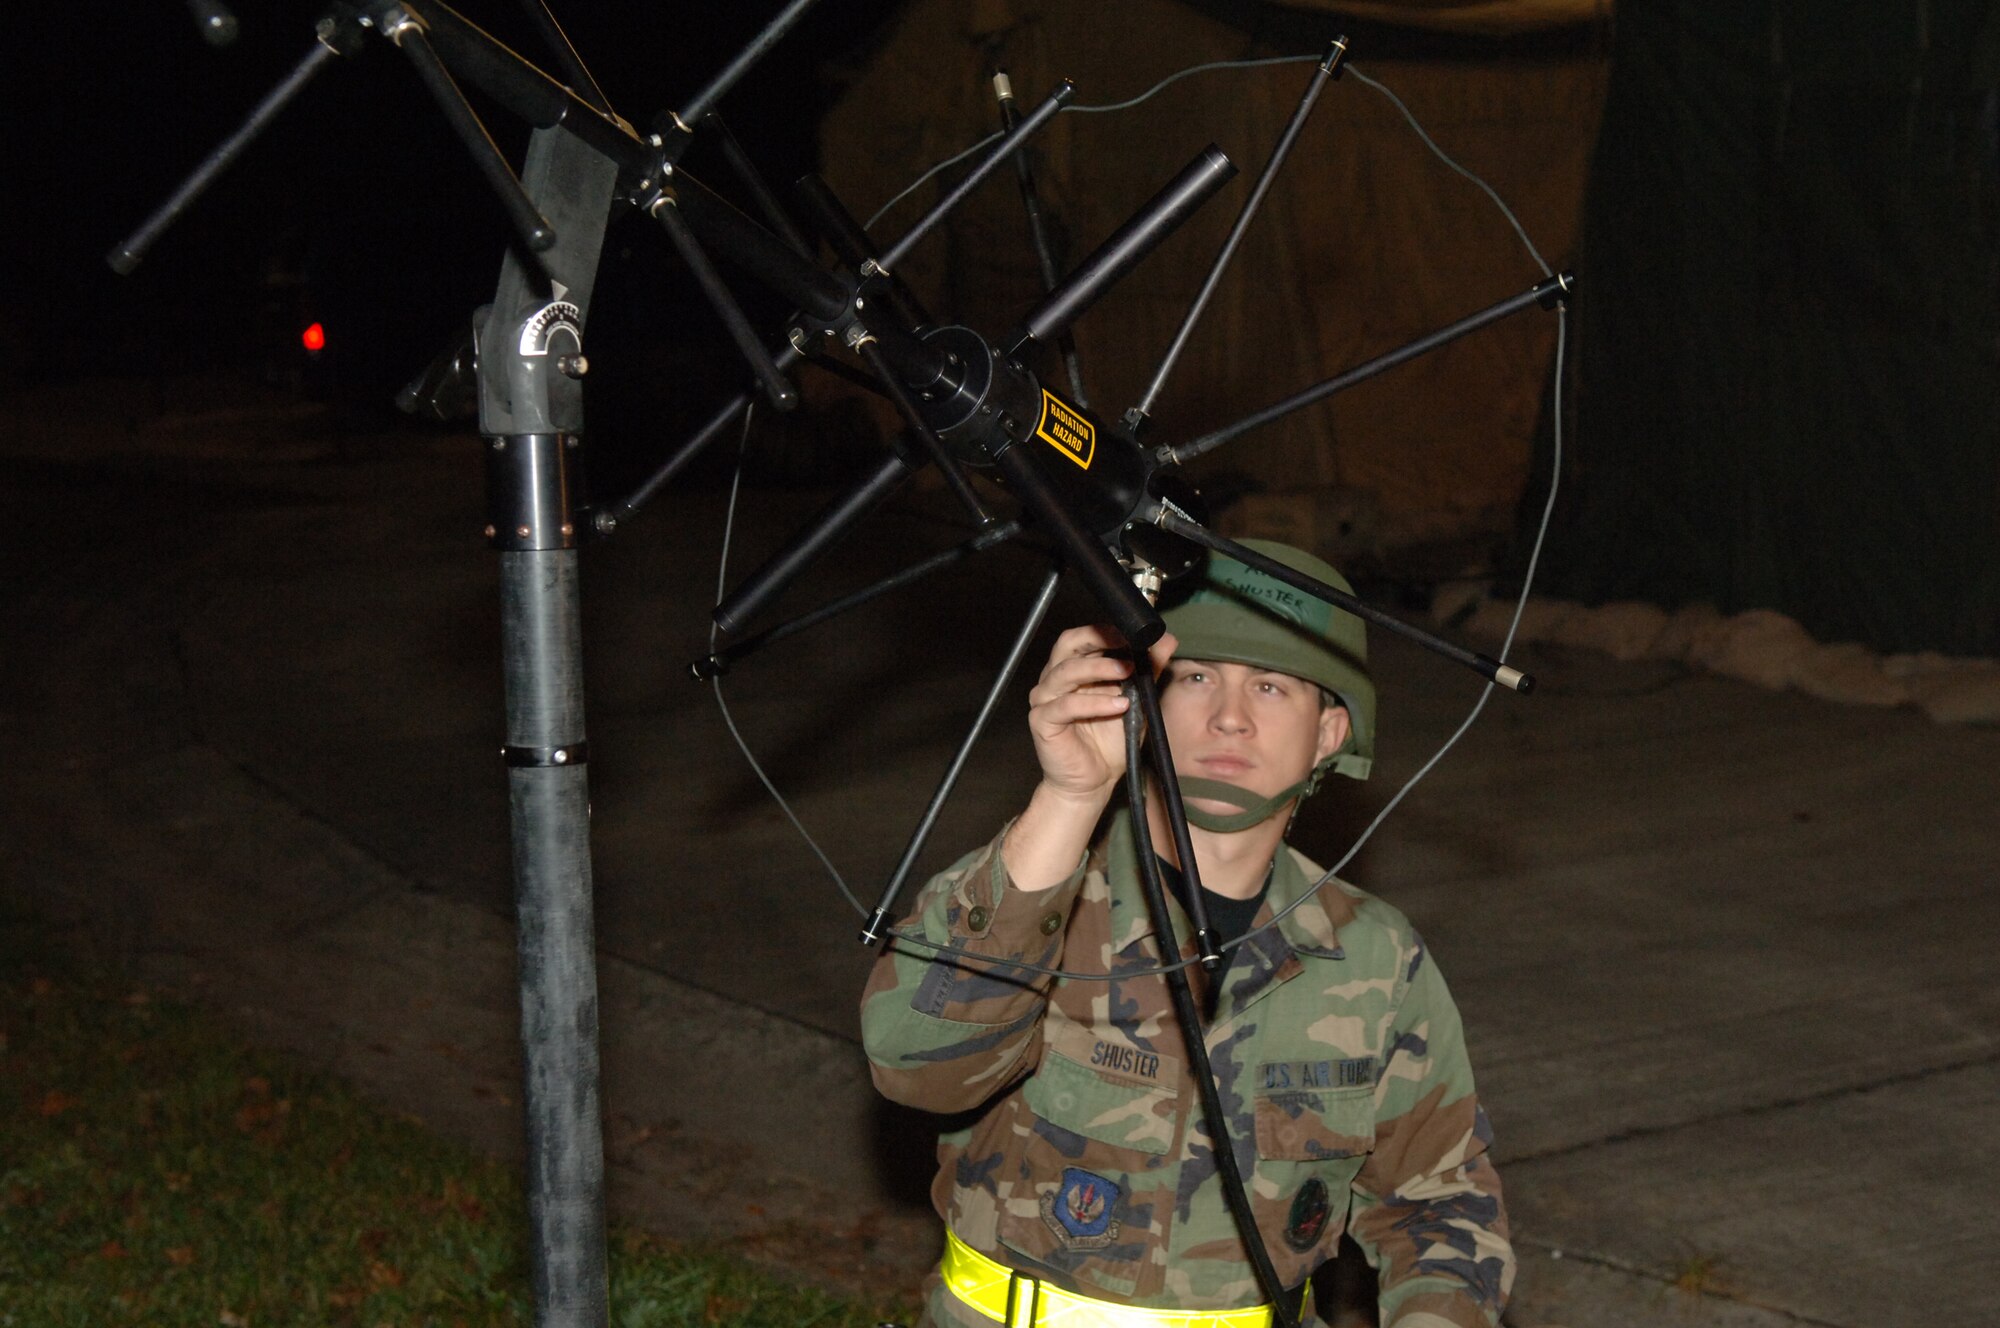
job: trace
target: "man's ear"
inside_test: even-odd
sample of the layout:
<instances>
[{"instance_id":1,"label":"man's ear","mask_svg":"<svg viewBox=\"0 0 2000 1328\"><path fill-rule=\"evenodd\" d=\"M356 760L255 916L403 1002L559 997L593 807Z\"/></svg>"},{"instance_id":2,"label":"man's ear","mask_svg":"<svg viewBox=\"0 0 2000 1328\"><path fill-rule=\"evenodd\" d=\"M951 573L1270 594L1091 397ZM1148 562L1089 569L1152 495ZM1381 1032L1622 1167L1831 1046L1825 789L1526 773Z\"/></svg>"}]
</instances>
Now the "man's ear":
<instances>
[{"instance_id":1,"label":"man's ear","mask_svg":"<svg viewBox=\"0 0 2000 1328\"><path fill-rule=\"evenodd\" d=\"M1316 765L1327 760L1345 745L1351 732L1352 719L1345 706L1335 704L1322 707L1319 719L1319 739L1315 761Z\"/></svg>"}]
</instances>

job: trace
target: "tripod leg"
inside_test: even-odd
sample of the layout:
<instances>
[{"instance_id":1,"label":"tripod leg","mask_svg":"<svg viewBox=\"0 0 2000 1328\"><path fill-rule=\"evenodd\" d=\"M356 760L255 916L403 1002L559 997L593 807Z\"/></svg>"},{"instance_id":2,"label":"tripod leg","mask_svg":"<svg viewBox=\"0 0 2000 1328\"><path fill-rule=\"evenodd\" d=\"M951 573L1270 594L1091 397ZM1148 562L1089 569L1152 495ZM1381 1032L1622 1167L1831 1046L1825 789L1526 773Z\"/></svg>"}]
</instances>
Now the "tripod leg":
<instances>
[{"instance_id":1,"label":"tripod leg","mask_svg":"<svg viewBox=\"0 0 2000 1328\"><path fill-rule=\"evenodd\" d=\"M1060 568L1053 568L1046 574L1026 617L972 725L938 785L875 908L859 934L859 940L866 945L877 945L885 936L895 902L956 783L974 747L1018 669L1051 604L1060 581Z\"/></svg>"}]
</instances>

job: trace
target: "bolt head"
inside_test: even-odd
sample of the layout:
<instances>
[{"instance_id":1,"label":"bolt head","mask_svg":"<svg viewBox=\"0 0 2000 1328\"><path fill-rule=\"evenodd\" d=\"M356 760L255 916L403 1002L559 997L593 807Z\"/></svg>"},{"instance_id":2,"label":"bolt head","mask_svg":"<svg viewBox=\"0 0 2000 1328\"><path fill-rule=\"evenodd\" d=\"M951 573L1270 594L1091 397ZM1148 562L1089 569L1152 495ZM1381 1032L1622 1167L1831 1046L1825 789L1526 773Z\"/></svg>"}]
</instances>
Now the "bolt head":
<instances>
[{"instance_id":1,"label":"bolt head","mask_svg":"<svg viewBox=\"0 0 2000 1328\"><path fill-rule=\"evenodd\" d=\"M531 536L532 532L531 526L525 524L516 527L515 534L520 538L527 538Z\"/></svg>"},{"instance_id":2,"label":"bolt head","mask_svg":"<svg viewBox=\"0 0 2000 1328\"><path fill-rule=\"evenodd\" d=\"M490 539L497 534L495 525L489 523L484 528L484 536Z\"/></svg>"}]
</instances>

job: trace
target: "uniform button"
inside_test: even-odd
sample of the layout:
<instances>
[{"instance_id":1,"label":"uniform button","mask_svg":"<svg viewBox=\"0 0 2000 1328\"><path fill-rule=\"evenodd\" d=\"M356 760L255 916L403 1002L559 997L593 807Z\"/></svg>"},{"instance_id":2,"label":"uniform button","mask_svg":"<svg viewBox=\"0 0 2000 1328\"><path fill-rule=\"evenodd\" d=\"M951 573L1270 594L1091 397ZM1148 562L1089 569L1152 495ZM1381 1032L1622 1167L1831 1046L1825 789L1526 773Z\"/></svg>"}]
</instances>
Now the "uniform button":
<instances>
[{"instance_id":1,"label":"uniform button","mask_svg":"<svg viewBox=\"0 0 2000 1328\"><path fill-rule=\"evenodd\" d=\"M968 926L974 932L984 932L991 921L991 912L986 906L974 906L967 915Z\"/></svg>"},{"instance_id":2,"label":"uniform button","mask_svg":"<svg viewBox=\"0 0 2000 1328\"><path fill-rule=\"evenodd\" d=\"M1045 935L1053 935L1063 927L1063 919L1060 913L1053 911L1044 916L1040 923L1040 931Z\"/></svg>"}]
</instances>

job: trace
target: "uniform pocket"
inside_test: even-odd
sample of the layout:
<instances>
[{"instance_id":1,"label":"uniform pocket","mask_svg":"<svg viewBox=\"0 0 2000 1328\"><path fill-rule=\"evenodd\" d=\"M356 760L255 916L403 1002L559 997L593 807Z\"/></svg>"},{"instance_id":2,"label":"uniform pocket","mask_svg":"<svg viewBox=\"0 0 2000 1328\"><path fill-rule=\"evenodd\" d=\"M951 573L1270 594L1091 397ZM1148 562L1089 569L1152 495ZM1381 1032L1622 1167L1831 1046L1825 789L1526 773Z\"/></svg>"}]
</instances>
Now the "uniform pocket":
<instances>
[{"instance_id":1,"label":"uniform pocket","mask_svg":"<svg viewBox=\"0 0 2000 1328\"><path fill-rule=\"evenodd\" d=\"M1128 1297L1150 1294L1161 1280L1162 1262L1152 1255L1164 1240L1177 1170L1169 1159L1178 1142L1178 1104L1175 1089L1163 1084L1133 1083L1101 1073L1051 1049L1023 1090L1021 1178L1014 1197L1004 1205L997 1224L1001 1243L1033 1264L1063 1273L1087 1294L1095 1290Z\"/></svg>"},{"instance_id":2,"label":"uniform pocket","mask_svg":"<svg viewBox=\"0 0 2000 1328\"><path fill-rule=\"evenodd\" d=\"M1025 1101L1042 1120L1092 1141L1162 1157L1173 1148L1177 1129L1176 1094L1170 1086L1119 1082L1052 1050L1045 1054L1041 1067L1025 1086Z\"/></svg>"},{"instance_id":3,"label":"uniform pocket","mask_svg":"<svg viewBox=\"0 0 2000 1328\"><path fill-rule=\"evenodd\" d=\"M1374 1144L1374 1110L1372 1085L1342 1088L1288 1089L1257 1095L1254 1105L1258 1184L1251 1205L1282 1280L1289 1285L1303 1279L1334 1253L1351 1203L1351 1185Z\"/></svg>"},{"instance_id":4,"label":"uniform pocket","mask_svg":"<svg viewBox=\"0 0 2000 1328\"><path fill-rule=\"evenodd\" d=\"M1365 1085L1350 1088L1286 1090L1257 1096L1255 1103L1255 1127L1258 1156L1271 1160L1306 1161L1362 1157L1372 1150L1374 1141L1373 1086Z\"/></svg>"}]
</instances>

